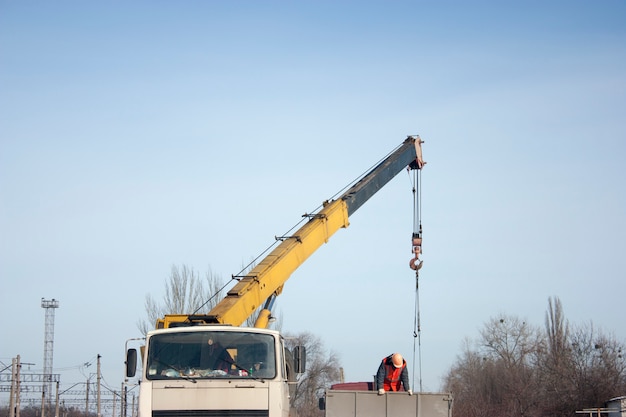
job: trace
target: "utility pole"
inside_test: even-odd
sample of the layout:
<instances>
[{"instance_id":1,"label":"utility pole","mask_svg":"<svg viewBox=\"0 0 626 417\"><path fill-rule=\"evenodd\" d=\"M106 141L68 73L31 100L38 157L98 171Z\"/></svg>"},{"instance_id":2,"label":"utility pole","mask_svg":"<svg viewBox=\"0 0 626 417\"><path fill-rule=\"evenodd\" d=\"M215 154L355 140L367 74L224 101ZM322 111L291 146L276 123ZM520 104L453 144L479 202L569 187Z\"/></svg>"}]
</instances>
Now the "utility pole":
<instances>
[{"instance_id":1,"label":"utility pole","mask_svg":"<svg viewBox=\"0 0 626 417\"><path fill-rule=\"evenodd\" d=\"M97 417L101 417L101 363L100 358L101 360L101 356L99 353L97 356Z\"/></svg>"},{"instance_id":2,"label":"utility pole","mask_svg":"<svg viewBox=\"0 0 626 417\"><path fill-rule=\"evenodd\" d=\"M122 399L123 403L121 417L127 417L127 411L128 405L127 406L128 398L127 386L125 385L124 384L122 390L123 388Z\"/></svg>"},{"instance_id":3,"label":"utility pole","mask_svg":"<svg viewBox=\"0 0 626 417\"><path fill-rule=\"evenodd\" d=\"M11 375L12 376L11 381L10 397L9 412L9 417L15 417L15 413L16 393L17 395L16 387L18 378L17 377L17 365L20 358L18 354L17 358L12 358Z\"/></svg>"},{"instance_id":4,"label":"utility pole","mask_svg":"<svg viewBox=\"0 0 626 417\"><path fill-rule=\"evenodd\" d=\"M116 416L116 411L117 395L116 391L113 391L113 401L112 412L111 416L114 417Z\"/></svg>"},{"instance_id":5,"label":"utility pole","mask_svg":"<svg viewBox=\"0 0 626 417\"><path fill-rule=\"evenodd\" d=\"M59 382L57 379L56 383L56 387L55 404L55 417L59 417L59 401L60 397L59 392Z\"/></svg>"},{"instance_id":6,"label":"utility pole","mask_svg":"<svg viewBox=\"0 0 626 417\"><path fill-rule=\"evenodd\" d=\"M42 387L41 406L41 417L45 417L46 401L45 403L46 395L45 381L44 384Z\"/></svg>"},{"instance_id":7,"label":"utility pole","mask_svg":"<svg viewBox=\"0 0 626 417\"><path fill-rule=\"evenodd\" d=\"M90 385L89 383L89 379L87 379L86 385L86 389L85 408L85 415L88 416L89 412L89 389Z\"/></svg>"},{"instance_id":8,"label":"utility pole","mask_svg":"<svg viewBox=\"0 0 626 417\"><path fill-rule=\"evenodd\" d=\"M20 393L21 389L21 381L20 383L21 375L21 366L22 366L21 362L20 355L17 355L16 360L16 374L15 372L16 389L15 412L15 417L20 417L21 397Z\"/></svg>"}]
</instances>

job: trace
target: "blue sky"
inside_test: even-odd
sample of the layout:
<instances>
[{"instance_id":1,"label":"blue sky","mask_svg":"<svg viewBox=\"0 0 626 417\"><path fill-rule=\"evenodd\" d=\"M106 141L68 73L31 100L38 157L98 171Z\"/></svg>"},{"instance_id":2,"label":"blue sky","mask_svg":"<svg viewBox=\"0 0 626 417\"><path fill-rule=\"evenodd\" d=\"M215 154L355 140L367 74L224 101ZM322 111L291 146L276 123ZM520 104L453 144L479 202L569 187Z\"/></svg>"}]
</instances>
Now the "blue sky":
<instances>
[{"instance_id":1,"label":"blue sky","mask_svg":"<svg viewBox=\"0 0 626 417\"><path fill-rule=\"evenodd\" d=\"M491 317L512 314L542 327L549 297L559 297L570 323L590 323L625 342L626 330L620 311L626 291L624 245L626 233L626 168L626 6L622 1L480 2L280 2L276 1L202 2L22 2L0 1L0 310L5 319L0 355L3 364L16 355L42 369L44 316L40 298L61 300L56 314L54 363L67 383L82 380L83 364L102 354L104 378L113 387L121 383L124 341L137 335L147 293L160 300L172 265L184 265L228 279L294 224L412 134L421 135L426 166L422 175L423 270L419 274L423 389L436 391L467 337L472 339ZM408 267L413 212L410 180L403 172L351 217L351 227L340 231L290 278L276 305L286 332L311 331L340 356L348 381L370 380L383 356L398 350L413 362L414 274Z\"/></svg>"}]
</instances>

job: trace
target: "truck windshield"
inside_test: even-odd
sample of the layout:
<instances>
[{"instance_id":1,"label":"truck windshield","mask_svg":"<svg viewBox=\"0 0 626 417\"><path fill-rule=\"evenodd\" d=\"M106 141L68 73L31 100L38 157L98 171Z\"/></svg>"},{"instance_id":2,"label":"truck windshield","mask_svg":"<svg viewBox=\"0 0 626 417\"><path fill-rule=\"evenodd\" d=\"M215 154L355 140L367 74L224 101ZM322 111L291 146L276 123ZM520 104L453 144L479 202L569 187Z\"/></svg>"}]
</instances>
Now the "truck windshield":
<instances>
[{"instance_id":1,"label":"truck windshield","mask_svg":"<svg viewBox=\"0 0 626 417\"><path fill-rule=\"evenodd\" d=\"M198 331L188 332L179 332L154 335L150 339L147 351L148 356L146 377L150 380L163 379L216 378L274 378L276 374L274 339L271 335L248 332L218 331Z\"/></svg>"}]
</instances>

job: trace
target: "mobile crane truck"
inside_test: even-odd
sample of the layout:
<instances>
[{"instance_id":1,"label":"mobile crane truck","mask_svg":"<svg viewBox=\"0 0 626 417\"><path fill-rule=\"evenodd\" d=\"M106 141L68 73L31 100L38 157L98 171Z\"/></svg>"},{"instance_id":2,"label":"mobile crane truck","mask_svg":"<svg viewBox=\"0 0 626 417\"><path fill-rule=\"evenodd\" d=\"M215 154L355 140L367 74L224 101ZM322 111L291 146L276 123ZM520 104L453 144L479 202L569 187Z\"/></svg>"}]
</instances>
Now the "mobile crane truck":
<instances>
[{"instance_id":1,"label":"mobile crane truck","mask_svg":"<svg viewBox=\"0 0 626 417\"><path fill-rule=\"evenodd\" d=\"M157 321L157 328L147 333L141 356L142 363L139 390L138 417L214 417L223 416L286 417L290 415L290 398L297 382L296 375L305 372L306 353L303 347L297 346L291 351L286 347L284 339L278 331L267 329L274 299L282 292L283 286L295 270L339 229L348 227L351 215L404 168L421 169L423 165L420 136L409 136L406 140L339 197L325 202L317 213L304 215L308 219L293 235L276 239L281 242L251 270L243 276L235 277L237 282L227 294L207 315L167 315ZM129 348L126 359L126 378L135 377L138 358L136 349ZM242 327L243 323L257 311L259 315L253 327ZM332 402L328 402L327 415L332 407Z\"/></svg>"}]
</instances>

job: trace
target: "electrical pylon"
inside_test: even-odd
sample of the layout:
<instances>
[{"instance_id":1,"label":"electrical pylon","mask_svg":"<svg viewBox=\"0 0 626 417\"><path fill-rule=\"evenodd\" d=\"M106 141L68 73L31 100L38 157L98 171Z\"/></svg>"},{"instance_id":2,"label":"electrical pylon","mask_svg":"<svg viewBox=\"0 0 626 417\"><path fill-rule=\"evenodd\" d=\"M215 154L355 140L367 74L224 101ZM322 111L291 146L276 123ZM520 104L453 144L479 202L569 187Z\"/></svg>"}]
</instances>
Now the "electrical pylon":
<instances>
[{"instance_id":1,"label":"electrical pylon","mask_svg":"<svg viewBox=\"0 0 626 417\"><path fill-rule=\"evenodd\" d=\"M45 322L44 345L44 367L43 365L44 382L42 388L42 416L45 416L44 407L50 409L52 400L53 380L52 376L53 368L53 353L54 331L54 327L55 309L59 307L59 301L54 299L50 300L46 300L42 297L41 302L41 307L45 309Z\"/></svg>"}]
</instances>

